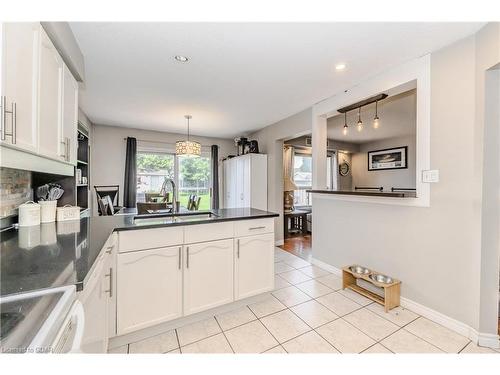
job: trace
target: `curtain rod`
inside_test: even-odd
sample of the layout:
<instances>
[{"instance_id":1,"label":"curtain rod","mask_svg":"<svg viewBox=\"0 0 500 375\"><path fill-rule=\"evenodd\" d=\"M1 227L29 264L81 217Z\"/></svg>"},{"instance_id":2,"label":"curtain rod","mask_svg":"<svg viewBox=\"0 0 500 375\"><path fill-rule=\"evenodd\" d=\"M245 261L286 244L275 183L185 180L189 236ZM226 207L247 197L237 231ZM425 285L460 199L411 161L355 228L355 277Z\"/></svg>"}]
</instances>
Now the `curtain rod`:
<instances>
[{"instance_id":1,"label":"curtain rod","mask_svg":"<svg viewBox=\"0 0 500 375\"><path fill-rule=\"evenodd\" d=\"M157 143L171 145L175 145L175 142L156 141L149 140L137 139L136 139L138 142L142 142ZM205 145L203 144L200 146L205 147L210 147L213 145ZM127 137L126 137L122 139L124 140L127 141ZM216 146L220 148L219 144L218 146L217 144Z\"/></svg>"}]
</instances>

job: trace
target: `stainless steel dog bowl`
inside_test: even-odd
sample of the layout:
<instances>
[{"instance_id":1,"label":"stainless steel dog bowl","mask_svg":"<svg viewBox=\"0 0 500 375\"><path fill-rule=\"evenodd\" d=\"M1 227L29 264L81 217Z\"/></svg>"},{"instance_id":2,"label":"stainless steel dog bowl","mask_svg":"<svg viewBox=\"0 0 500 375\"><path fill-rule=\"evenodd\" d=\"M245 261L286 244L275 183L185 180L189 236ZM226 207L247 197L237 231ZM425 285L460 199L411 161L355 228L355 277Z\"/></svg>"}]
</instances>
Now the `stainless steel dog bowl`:
<instances>
[{"instance_id":1,"label":"stainless steel dog bowl","mask_svg":"<svg viewBox=\"0 0 500 375\"><path fill-rule=\"evenodd\" d=\"M373 280L379 283L388 284L392 283L393 281L394 280L390 277L382 274L372 274L368 277Z\"/></svg>"},{"instance_id":2,"label":"stainless steel dog bowl","mask_svg":"<svg viewBox=\"0 0 500 375\"><path fill-rule=\"evenodd\" d=\"M366 275L370 273L371 272L368 268L357 265L352 265L354 266L350 266L349 268L352 272L357 274Z\"/></svg>"}]
</instances>

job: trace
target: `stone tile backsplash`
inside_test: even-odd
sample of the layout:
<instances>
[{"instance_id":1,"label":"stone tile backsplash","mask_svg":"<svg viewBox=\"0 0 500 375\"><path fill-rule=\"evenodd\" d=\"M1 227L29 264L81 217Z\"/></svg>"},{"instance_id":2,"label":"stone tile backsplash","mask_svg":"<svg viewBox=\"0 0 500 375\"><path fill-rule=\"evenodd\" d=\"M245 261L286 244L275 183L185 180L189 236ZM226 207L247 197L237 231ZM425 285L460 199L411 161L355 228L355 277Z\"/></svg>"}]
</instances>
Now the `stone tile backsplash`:
<instances>
[{"instance_id":1,"label":"stone tile backsplash","mask_svg":"<svg viewBox=\"0 0 500 375\"><path fill-rule=\"evenodd\" d=\"M0 217L6 217L12 215L17 214L17 209L19 205L27 201L32 200L32 196L31 181L32 175L30 171L7 168L0 168Z\"/></svg>"}]
</instances>

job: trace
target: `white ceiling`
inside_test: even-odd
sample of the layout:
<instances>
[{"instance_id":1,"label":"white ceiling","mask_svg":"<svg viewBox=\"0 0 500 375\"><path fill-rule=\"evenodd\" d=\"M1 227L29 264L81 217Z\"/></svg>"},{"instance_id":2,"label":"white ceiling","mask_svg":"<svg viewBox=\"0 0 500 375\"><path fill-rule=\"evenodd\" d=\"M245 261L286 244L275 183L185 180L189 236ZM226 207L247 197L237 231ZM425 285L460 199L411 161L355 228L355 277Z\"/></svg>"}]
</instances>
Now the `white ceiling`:
<instances>
[{"instance_id":1,"label":"white ceiling","mask_svg":"<svg viewBox=\"0 0 500 375\"><path fill-rule=\"evenodd\" d=\"M344 117L343 113L328 119L327 126L327 135L328 139L336 140L359 144L384 139L408 135L416 133L416 91L412 90L395 96L391 96L378 103L378 115L380 119L378 129L373 128L373 121L375 114L375 103L362 108L361 113L361 117L363 124L362 132L357 131L358 112L354 110L348 113L347 117L348 131L347 135L343 135Z\"/></svg>"},{"instance_id":2,"label":"white ceiling","mask_svg":"<svg viewBox=\"0 0 500 375\"><path fill-rule=\"evenodd\" d=\"M207 23L110 23L74 22L70 25L85 57L86 73L85 87L81 90L81 107L93 123L175 132L185 132L184 113L192 114L191 129L193 134L220 137L231 137L259 129L300 111L327 97L400 63L433 51L475 32L483 24L477 23ZM184 55L190 58L189 63L180 63L173 60L173 55ZM335 71L335 63L345 62L348 68L342 72Z\"/></svg>"}]
</instances>

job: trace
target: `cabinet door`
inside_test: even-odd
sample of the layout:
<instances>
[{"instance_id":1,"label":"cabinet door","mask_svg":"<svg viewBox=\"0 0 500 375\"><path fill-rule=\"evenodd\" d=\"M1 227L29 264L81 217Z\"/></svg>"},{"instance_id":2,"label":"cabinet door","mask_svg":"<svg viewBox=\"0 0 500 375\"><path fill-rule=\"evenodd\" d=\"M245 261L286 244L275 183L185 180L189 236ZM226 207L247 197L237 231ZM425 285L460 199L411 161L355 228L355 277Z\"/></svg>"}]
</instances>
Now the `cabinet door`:
<instances>
[{"instance_id":1,"label":"cabinet door","mask_svg":"<svg viewBox=\"0 0 500 375\"><path fill-rule=\"evenodd\" d=\"M63 70L63 88L62 119L62 136L61 141L59 144L60 149L59 154L63 156L64 160L76 166L77 152L77 135L78 113L78 84L65 64Z\"/></svg>"},{"instance_id":2,"label":"cabinet door","mask_svg":"<svg viewBox=\"0 0 500 375\"><path fill-rule=\"evenodd\" d=\"M252 236L239 238L235 239L235 299L238 300L262 293L270 291L274 289L274 233Z\"/></svg>"},{"instance_id":3,"label":"cabinet door","mask_svg":"<svg viewBox=\"0 0 500 375\"><path fill-rule=\"evenodd\" d=\"M78 297L83 306L85 315L84 334L81 347L82 352L87 353L105 353L107 350L107 308L108 298L106 290L107 281L105 263L105 258L101 257L97 262L95 267L84 289Z\"/></svg>"},{"instance_id":4,"label":"cabinet door","mask_svg":"<svg viewBox=\"0 0 500 375\"><path fill-rule=\"evenodd\" d=\"M195 313L228 303L233 302L233 239L208 242L184 246L184 314L187 315Z\"/></svg>"},{"instance_id":5,"label":"cabinet door","mask_svg":"<svg viewBox=\"0 0 500 375\"><path fill-rule=\"evenodd\" d=\"M40 27L39 69L38 90L39 94L38 115L39 143L39 153L48 157L61 160L65 159L60 154L60 147L62 128L62 92L63 62L54 46L43 29Z\"/></svg>"},{"instance_id":6,"label":"cabinet door","mask_svg":"<svg viewBox=\"0 0 500 375\"><path fill-rule=\"evenodd\" d=\"M18 147L35 153L38 147L37 143L36 94L36 77L38 65L37 55L40 25L36 23L3 23L2 27L1 76L1 92L2 100L6 107L1 109L6 111L2 125L0 142L14 144ZM15 103L15 120L12 112Z\"/></svg>"},{"instance_id":7,"label":"cabinet door","mask_svg":"<svg viewBox=\"0 0 500 375\"><path fill-rule=\"evenodd\" d=\"M117 335L123 334L171 320L182 316L182 287L181 246L138 251L118 254L117 263Z\"/></svg>"},{"instance_id":8,"label":"cabinet door","mask_svg":"<svg viewBox=\"0 0 500 375\"><path fill-rule=\"evenodd\" d=\"M224 175L225 181L225 200L226 204L225 208L233 208L237 207L237 170L236 172L237 164L237 159L233 158L228 160L224 162L225 168L225 177Z\"/></svg>"},{"instance_id":9,"label":"cabinet door","mask_svg":"<svg viewBox=\"0 0 500 375\"><path fill-rule=\"evenodd\" d=\"M236 173L236 185L237 183L236 191L237 189L236 198L236 207L250 207L250 201L249 180L250 164L250 160L249 156L241 156L236 159L237 160Z\"/></svg>"}]
</instances>

